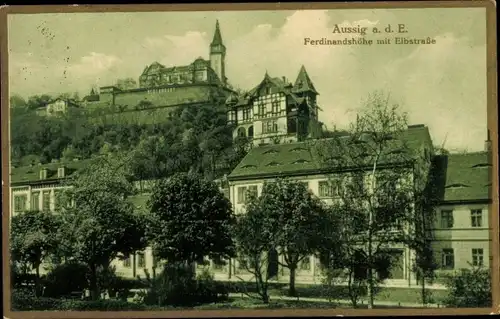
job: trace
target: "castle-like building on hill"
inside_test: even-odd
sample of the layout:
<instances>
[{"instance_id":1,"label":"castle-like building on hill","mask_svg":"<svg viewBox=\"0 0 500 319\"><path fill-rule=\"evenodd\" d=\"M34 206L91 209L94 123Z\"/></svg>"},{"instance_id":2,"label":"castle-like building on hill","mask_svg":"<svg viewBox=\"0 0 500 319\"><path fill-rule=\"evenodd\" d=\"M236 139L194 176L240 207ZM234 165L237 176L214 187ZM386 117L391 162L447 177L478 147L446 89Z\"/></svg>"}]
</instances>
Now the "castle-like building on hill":
<instances>
[{"instance_id":1,"label":"castle-like building on hill","mask_svg":"<svg viewBox=\"0 0 500 319\"><path fill-rule=\"evenodd\" d=\"M318 109L317 98L318 94L304 66L302 66L294 83L288 82L286 78L272 77L266 73L261 83L247 93L239 96L232 92L226 101L228 110L228 123L236 126L234 133L235 138L239 136L253 138L254 145L259 145L298 142L311 137L317 137L321 131L321 124L318 120Z\"/></svg>"},{"instance_id":2,"label":"castle-like building on hill","mask_svg":"<svg viewBox=\"0 0 500 319\"><path fill-rule=\"evenodd\" d=\"M228 124L235 125L234 138L241 136L253 138L253 145L298 142L310 137L316 138L321 130L321 124L318 119L317 91L304 66L301 67L294 83L289 83L285 77L271 77L266 73L262 81L248 92L240 94L233 90L226 76L226 48L223 42L219 23L217 20L213 38L209 48L209 60L198 57L190 65L167 67L157 62L145 67L138 81L138 87L124 90L116 86L103 86L98 91L93 89L83 100L85 108L90 110L108 107L117 111L138 111L148 108L159 108L184 106L190 104L221 103L225 102L227 109Z\"/></svg>"},{"instance_id":3,"label":"castle-like building on hill","mask_svg":"<svg viewBox=\"0 0 500 319\"><path fill-rule=\"evenodd\" d=\"M145 105L149 107L168 107L181 105L210 103L216 101L224 101L227 97L233 91L228 83L225 72L226 68L225 64L226 48L223 42L219 24L217 20L213 39L209 48L209 60L198 57L190 65L167 67L155 61L150 65L145 67L139 79L137 88L121 89L116 86L104 86L99 88L99 92L93 89L83 100L84 106L90 109L105 107L116 107L122 110L138 110Z\"/></svg>"}]
</instances>

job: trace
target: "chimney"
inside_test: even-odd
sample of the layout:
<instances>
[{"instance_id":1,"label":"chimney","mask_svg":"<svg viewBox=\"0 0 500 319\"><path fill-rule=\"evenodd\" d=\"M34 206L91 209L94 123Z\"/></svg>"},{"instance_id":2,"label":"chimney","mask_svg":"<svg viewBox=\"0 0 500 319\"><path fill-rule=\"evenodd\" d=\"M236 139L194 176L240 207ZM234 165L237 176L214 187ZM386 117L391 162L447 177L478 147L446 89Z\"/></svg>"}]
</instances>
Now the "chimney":
<instances>
[{"instance_id":1,"label":"chimney","mask_svg":"<svg viewBox=\"0 0 500 319\"><path fill-rule=\"evenodd\" d=\"M282 79L285 85L287 84L286 77L284 76L282 76Z\"/></svg>"},{"instance_id":2,"label":"chimney","mask_svg":"<svg viewBox=\"0 0 500 319\"><path fill-rule=\"evenodd\" d=\"M490 135L490 131L488 128L487 133L487 141L486 139L484 149L486 152L490 152L491 150L491 142Z\"/></svg>"}]
</instances>

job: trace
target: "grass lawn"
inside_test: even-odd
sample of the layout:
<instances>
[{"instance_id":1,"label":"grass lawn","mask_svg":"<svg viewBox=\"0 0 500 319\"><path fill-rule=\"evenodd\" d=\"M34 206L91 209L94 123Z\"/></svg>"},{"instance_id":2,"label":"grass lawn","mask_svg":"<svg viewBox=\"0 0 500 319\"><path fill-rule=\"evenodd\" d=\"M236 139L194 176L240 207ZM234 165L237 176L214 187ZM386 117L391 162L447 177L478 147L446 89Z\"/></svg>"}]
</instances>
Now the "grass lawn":
<instances>
[{"instance_id":1,"label":"grass lawn","mask_svg":"<svg viewBox=\"0 0 500 319\"><path fill-rule=\"evenodd\" d=\"M353 308L348 304L337 304L334 302L315 302L296 300L271 300L269 304L263 304L260 300L248 298L247 297L241 298L230 298L228 301L224 302L202 305L190 308L157 307L152 306L148 306L148 311L169 310L186 310L190 309L203 310L230 309L309 309L340 309ZM394 308L394 306L376 306L374 307L380 309ZM361 305L357 308L360 309L367 308L367 305ZM404 307L396 307L399 309Z\"/></svg>"},{"instance_id":2,"label":"grass lawn","mask_svg":"<svg viewBox=\"0 0 500 319\"><path fill-rule=\"evenodd\" d=\"M420 287L416 288L392 288L381 288L375 297L375 301L386 301L406 303L421 303L421 291ZM296 287L299 297L314 298L328 298L328 294L323 285L315 285L297 284ZM251 292L255 292L255 283L250 283L226 282L231 288L231 292L236 293L244 291ZM274 296L286 296L288 287L286 283L270 283L269 295ZM333 288L330 294L334 299L338 299L349 300L348 289L346 286L338 286ZM432 298L431 302L441 304L447 295L447 290L431 290Z\"/></svg>"}]
</instances>

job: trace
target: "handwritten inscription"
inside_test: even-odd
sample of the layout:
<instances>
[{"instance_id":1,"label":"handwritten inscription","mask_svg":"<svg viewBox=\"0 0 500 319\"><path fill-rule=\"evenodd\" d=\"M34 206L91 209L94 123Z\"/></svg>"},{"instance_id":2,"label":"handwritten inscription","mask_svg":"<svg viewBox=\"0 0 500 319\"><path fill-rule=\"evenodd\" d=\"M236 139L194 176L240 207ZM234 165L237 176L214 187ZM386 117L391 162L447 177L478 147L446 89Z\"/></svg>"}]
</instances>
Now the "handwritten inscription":
<instances>
[{"instance_id":1,"label":"handwritten inscription","mask_svg":"<svg viewBox=\"0 0 500 319\"><path fill-rule=\"evenodd\" d=\"M375 44L378 45L389 45L393 44L400 45L425 45L436 44L436 39L431 37L413 37L407 35L408 29L405 24L389 25L382 27L377 26L372 28L364 27L359 25L355 26L342 26L336 23L333 28L332 33L336 35L343 35L347 36L343 39L334 38L334 39L324 37L316 39L308 37L304 38L304 45L316 46L333 45L365 45L370 46ZM370 38L369 34L377 35L377 38ZM386 34L386 36L380 37L378 36ZM392 35L393 34L397 34L397 36Z\"/></svg>"}]
</instances>

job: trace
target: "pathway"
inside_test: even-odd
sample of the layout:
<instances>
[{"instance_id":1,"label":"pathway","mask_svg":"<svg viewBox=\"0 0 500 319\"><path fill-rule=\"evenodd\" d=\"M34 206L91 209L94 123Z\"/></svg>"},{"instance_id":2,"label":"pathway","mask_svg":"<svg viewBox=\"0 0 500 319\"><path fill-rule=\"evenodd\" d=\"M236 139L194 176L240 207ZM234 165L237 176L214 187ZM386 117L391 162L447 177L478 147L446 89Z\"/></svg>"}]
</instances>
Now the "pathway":
<instances>
[{"instance_id":1,"label":"pathway","mask_svg":"<svg viewBox=\"0 0 500 319\"><path fill-rule=\"evenodd\" d=\"M422 303L411 303L403 302L403 303L395 301L375 301L375 305L382 306L402 307L411 308L423 308ZM271 300L297 300L309 302L329 302L329 300L325 298L312 298L304 297L296 298L298 297L280 296L271 296ZM232 297L245 297L250 298L247 295L239 293L230 293L229 296ZM331 303L348 304L352 303L348 300L335 300ZM443 306L436 304L427 304L427 308L438 308ZM361 305L366 304L366 300L360 300L359 303Z\"/></svg>"}]
</instances>

